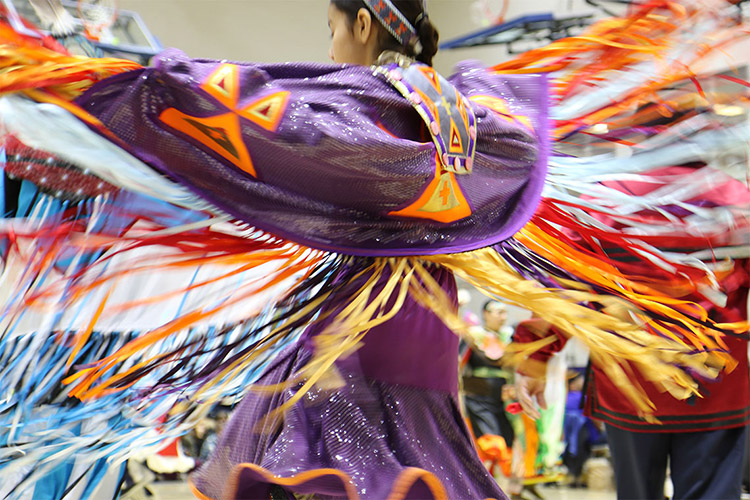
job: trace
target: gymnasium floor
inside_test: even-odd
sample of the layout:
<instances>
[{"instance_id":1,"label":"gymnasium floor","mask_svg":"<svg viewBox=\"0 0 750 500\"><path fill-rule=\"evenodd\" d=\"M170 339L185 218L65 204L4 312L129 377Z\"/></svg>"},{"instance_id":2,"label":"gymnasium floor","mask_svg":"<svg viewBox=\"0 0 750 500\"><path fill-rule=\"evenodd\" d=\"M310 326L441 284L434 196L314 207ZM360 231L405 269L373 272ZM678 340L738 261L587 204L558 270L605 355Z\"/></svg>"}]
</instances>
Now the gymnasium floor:
<instances>
[{"instance_id":1,"label":"gymnasium floor","mask_svg":"<svg viewBox=\"0 0 750 500\"><path fill-rule=\"evenodd\" d=\"M575 489L551 487L545 487L538 490L545 500L615 500L615 495L613 491L596 491L585 489ZM186 484L179 482L162 482L154 484L153 490L157 497L149 497L149 500L189 500L194 498ZM534 497L528 496L530 500Z\"/></svg>"}]
</instances>

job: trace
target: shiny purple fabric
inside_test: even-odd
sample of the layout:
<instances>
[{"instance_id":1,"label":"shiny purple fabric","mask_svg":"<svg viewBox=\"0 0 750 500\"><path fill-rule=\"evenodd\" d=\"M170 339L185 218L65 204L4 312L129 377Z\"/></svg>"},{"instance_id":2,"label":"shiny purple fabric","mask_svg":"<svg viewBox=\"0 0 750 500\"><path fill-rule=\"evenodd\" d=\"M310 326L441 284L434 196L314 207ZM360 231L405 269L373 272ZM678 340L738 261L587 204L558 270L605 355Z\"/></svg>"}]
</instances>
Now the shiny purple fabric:
<instances>
[{"instance_id":1,"label":"shiny purple fabric","mask_svg":"<svg viewBox=\"0 0 750 500\"><path fill-rule=\"evenodd\" d=\"M282 418L264 419L268 413L288 399L293 389L270 396L249 392L231 418L210 461L191 477L192 482L202 493L212 498L222 498L233 493L236 498L267 498L271 486L254 471L246 470L241 474L238 491L234 491L233 473L237 464L253 463L280 477L290 477L305 471L333 468L348 474L361 498L381 500L387 497L397 478L409 467L421 468L434 474L441 482L450 499L506 498L479 459L457 404L458 346L456 336L445 326L436 322L433 314L413 302L407 302L395 318L367 334L364 347L353 356L337 362L338 373L343 377L344 386L333 390L317 388L310 392ZM321 324L310 329L297 345L286 351L265 374L261 383L273 384L285 381L311 358L310 341L325 326ZM340 498L345 495L341 479L327 477L287 489L297 494L315 493L316 498ZM455 282L448 271L436 269L432 272L447 291L455 297ZM424 482L416 482L405 497L412 499L433 498Z\"/></svg>"},{"instance_id":2,"label":"shiny purple fabric","mask_svg":"<svg viewBox=\"0 0 750 500\"><path fill-rule=\"evenodd\" d=\"M337 367L348 372L359 372L365 377L388 383L414 386L451 393L458 395L458 355L459 339L435 314L418 304L411 295L407 295L404 304L397 314L389 321L374 327L367 333L364 344L347 358L337 360ZM453 306L457 307L457 291L454 277L448 270L436 266L431 268L432 275L454 301ZM328 326L329 322L324 321L307 331L300 340L310 352L314 349L313 341L316 334ZM322 311L331 311L330 319L348 304L327 304ZM390 274L386 271L372 292L373 296L381 291L381 286ZM395 301L395 292L388 306Z\"/></svg>"},{"instance_id":3,"label":"shiny purple fabric","mask_svg":"<svg viewBox=\"0 0 750 500\"><path fill-rule=\"evenodd\" d=\"M477 120L477 150L472 174L456 176L459 186L472 208L472 215L451 223L388 215L417 201L435 175L435 146L423 133L423 124L409 102L369 67L294 63L278 64L236 63L239 69L239 108L278 91L289 91L289 101L276 131L270 131L240 117L242 138L257 171L257 179L225 160L212 149L167 125L158 118L165 109L173 108L193 117L208 118L232 111L199 87L223 62L191 59L171 49L157 58L154 67L118 75L100 82L78 99L77 103L102 121L137 157L239 219L274 234L311 247L356 255L383 256L430 254L466 251L506 240L530 218L538 203L545 175L548 152L547 87L544 75L495 76L474 64L464 64L449 81L466 97L480 94L503 98L513 112L528 116L534 126L534 133L474 104Z\"/></svg>"}]
</instances>

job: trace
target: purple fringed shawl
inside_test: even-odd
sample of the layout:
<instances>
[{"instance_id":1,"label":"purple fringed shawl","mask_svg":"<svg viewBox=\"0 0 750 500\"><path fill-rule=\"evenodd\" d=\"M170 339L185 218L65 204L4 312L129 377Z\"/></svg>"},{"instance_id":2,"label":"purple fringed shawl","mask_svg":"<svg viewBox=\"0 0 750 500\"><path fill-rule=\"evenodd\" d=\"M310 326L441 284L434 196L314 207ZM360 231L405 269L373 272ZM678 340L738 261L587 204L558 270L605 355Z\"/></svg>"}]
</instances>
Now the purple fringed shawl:
<instances>
[{"instance_id":1,"label":"purple fringed shawl","mask_svg":"<svg viewBox=\"0 0 750 500\"><path fill-rule=\"evenodd\" d=\"M315 248L356 255L381 256L432 254L468 251L505 240L529 220L540 198L548 154L547 131L547 85L543 75L497 76L468 63L448 80L470 101L477 119L477 143L472 174L450 176L471 210L470 215L451 222L391 215L427 197L446 199L445 185L434 184L440 173L436 165L436 148L411 103L370 67L296 63L274 64L230 63L189 59L176 49L163 53L151 68L125 73L102 81L78 99L78 103L127 144L134 155L237 218L266 231ZM508 106L506 116L476 104L488 96Z\"/></svg>"}]
</instances>

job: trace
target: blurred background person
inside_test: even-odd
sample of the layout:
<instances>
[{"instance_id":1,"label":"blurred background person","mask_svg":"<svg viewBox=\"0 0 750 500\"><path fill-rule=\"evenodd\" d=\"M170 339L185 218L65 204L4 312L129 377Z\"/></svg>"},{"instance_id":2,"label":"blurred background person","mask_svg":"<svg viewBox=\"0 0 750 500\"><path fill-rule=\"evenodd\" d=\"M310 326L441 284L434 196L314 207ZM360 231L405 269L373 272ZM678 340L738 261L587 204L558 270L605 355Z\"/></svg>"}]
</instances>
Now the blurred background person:
<instances>
[{"instance_id":1,"label":"blurred background person","mask_svg":"<svg viewBox=\"0 0 750 500\"><path fill-rule=\"evenodd\" d=\"M507 316L506 305L489 299L484 305L482 311L482 325L470 328L470 335L463 351L463 375L464 403L472 430L476 438L486 435L495 435L503 437L508 447L512 447L514 438L513 429L506 415L502 397L503 387L512 381L512 372L499 367L499 361L505 351L505 347L511 340L513 329L506 324Z\"/></svg>"}]
</instances>

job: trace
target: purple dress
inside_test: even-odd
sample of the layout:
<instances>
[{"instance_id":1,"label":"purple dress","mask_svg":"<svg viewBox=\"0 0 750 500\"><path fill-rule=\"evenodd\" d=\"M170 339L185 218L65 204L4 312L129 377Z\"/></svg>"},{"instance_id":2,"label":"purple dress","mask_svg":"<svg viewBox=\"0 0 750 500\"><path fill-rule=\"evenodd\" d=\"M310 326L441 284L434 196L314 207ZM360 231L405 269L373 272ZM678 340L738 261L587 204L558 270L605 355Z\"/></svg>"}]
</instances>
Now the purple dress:
<instances>
[{"instance_id":1,"label":"purple dress","mask_svg":"<svg viewBox=\"0 0 750 500\"><path fill-rule=\"evenodd\" d=\"M301 64L260 65L189 59L177 51L166 51L151 68L112 77L94 86L77 101L121 140L123 148L241 222L290 241L343 256L340 276L375 257L413 256L463 252L493 245L513 235L533 214L543 187L548 153L547 94L546 78L536 75L500 76L468 63L447 80L425 65L368 67ZM270 396L249 392L233 416L212 459L192 479L197 493L211 498L267 498L280 490L324 498L505 498L478 458L457 404L458 338L433 314L409 297L396 317L368 332L360 349L335 364L346 385L333 389L314 388L280 418L267 418L296 392L294 388ZM319 321L262 373L260 384L285 382L314 356L312 340L326 325ZM433 267L432 272L450 296L455 297L455 281L449 272ZM342 293L324 303L323 312L345 307L352 296ZM214 365L216 373L234 358Z\"/></svg>"},{"instance_id":2,"label":"purple dress","mask_svg":"<svg viewBox=\"0 0 750 500\"><path fill-rule=\"evenodd\" d=\"M295 494L315 494L315 498L406 498L413 499L436 498L506 498L478 457L458 406L458 337L431 312L409 298L394 319L372 329L366 336L363 346L349 357L337 361L336 368L345 381L345 386L332 390L315 388L281 418L263 419L268 413L281 405L294 393L294 388L271 396L251 392L245 397L226 426L212 459L191 477L192 486L204 497L243 499L270 498L276 484ZM320 323L308 329L297 345L290 347L265 373L260 384L276 384L286 380L309 360L312 352L311 340L326 324ZM432 273L451 297L455 297L456 287L452 273L435 267Z\"/></svg>"}]
</instances>

